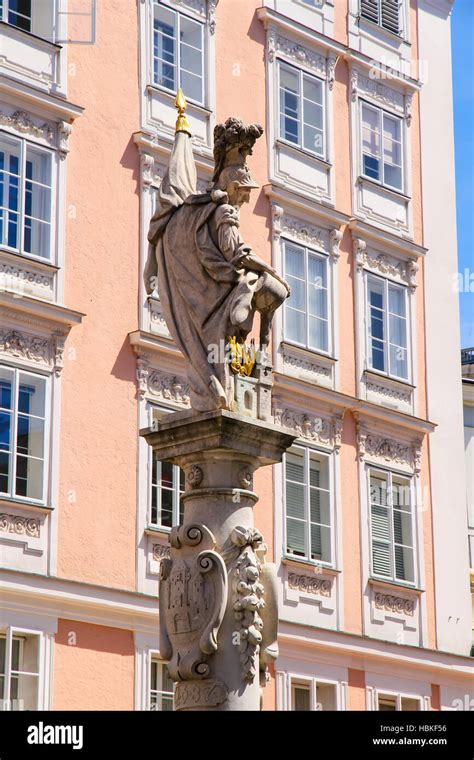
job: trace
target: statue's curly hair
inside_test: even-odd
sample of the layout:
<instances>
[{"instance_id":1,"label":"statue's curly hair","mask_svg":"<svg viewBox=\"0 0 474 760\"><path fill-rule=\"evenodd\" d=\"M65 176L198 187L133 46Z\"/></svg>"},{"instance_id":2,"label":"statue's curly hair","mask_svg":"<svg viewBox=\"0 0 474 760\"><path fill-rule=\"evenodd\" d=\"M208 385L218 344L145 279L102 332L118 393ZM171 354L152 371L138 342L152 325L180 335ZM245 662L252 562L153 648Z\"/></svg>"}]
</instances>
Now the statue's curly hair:
<instances>
[{"instance_id":1,"label":"statue's curly hair","mask_svg":"<svg viewBox=\"0 0 474 760\"><path fill-rule=\"evenodd\" d=\"M227 154L231 148L239 146L239 150L242 154L242 164L245 160L245 155L252 154L252 149L256 141L263 133L263 128L258 124L246 124L241 120L235 117L229 117L225 123L217 124L214 129L214 152L215 169L213 177L213 182L217 181L222 170L226 164L226 158Z\"/></svg>"}]
</instances>

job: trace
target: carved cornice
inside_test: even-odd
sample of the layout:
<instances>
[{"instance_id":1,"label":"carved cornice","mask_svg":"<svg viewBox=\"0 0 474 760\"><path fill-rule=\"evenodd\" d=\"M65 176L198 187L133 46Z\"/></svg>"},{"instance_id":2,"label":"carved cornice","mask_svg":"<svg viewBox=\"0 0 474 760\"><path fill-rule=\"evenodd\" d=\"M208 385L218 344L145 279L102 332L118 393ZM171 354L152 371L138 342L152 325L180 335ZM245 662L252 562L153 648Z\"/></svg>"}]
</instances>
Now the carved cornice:
<instances>
[{"instance_id":1,"label":"carved cornice","mask_svg":"<svg viewBox=\"0 0 474 760\"><path fill-rule=\"evenodd\" d=\"M275 424L280 425L293 431L299 438L333 448L338 454L342 443L342 419L334 417L332 418L325 418L303 412L286 407L276 407L274 415L274 420Z\"/></svg>"},{"instance_id":2,"label":"carved cornice","mask_svg":"<svg viewBox=\"0 0 474 760\"><path fill-rule=\"evenodd\" d=\"M180 377L159 371L150 366L147 357L141 357L137 359L137 376L138 388L140 399L148 396L158 400L170 401L183 407L190 407L189 384Z\"/></svg>"},{"instance_id":3,"label":"carved cornice","mask_svg":"<svg viewBox=\"0 0 474 760\"><path fill-rule=\"evenodd\" d=\"M353 70L351 76L351 86L352 98L354 101L358 94L366 95L377 101L381 104L399 110L404 111L405 107L405 97L403 93L382 83L378 80L363 75L359 72Z\"/></svg>"},{"instance_id":4,"label":"carved cornice","mask_svg":"<svg viewBox=\"0 0 474 760\"><path fill-rule=\"evenodd\" d=\"M36 538L40 538L40 521L36 518L29 518L17 515L6 513L0 513L0 532L10 533Z\"/></svg>"},{"instance_id":5,"label":"carved cornice","mask_svg":"<svg viewBox=\"0 0 474 760\"><path fill-rule=\"evenodd\" d=\"M417 263L411 259L405 262L399 261L385 254L375 255L371 255L367 250L367 245L365 241L359 238L354 238L353 243L354 256L356 261L357 268L360 272L364 267L378 271L382 274L402 279L406 282L412 293L416 288L416 278L419 267Z\"/></svg>"},{"instance_id":6,"label":"carved cornice","mask_svg":"<svg viewBox=\"0 0 474 760\"><path fill-rule=\"evenodd\" d=\"M332 376L332 367L325 364L322 359L320 362L316 354L314 359L301 356L297 356L289 351L283 346L282 347L281 352L283 364L290 368L301 370L315 375L319 375L327 380L331 380Z\"/></svg>"},{"instance_id":7,"label":"carved cornice","mask_svg":"<svg viewBox=\"0 0 474 760\"><path fill-rule=\"evenodd\" d=\"M313 225L304 220L298 219L288 215L283 215L281 222L281 234L285 233L303 243L327 251L328 249L328 235L327 231Z\"/></svg>"},{"instance_id":8,"label":"carved cornice","mask_svg":"<svg viewBox=\"0 0 474 760\"><path fill-rule=\"evenodd\" d=\"M304 65L316 72L321 76L326 77L327 65L327 61L325 57L294 41L284 37L276 32L274 29L269 29L267 33L267 55L270 62L274 61L276 55L280 54L296 63Z\"/></svg>"},{"instance_id":9,"label":"carved cornice","mask_svg":"<svg viewBox=\"0 0 474 760\"><path fill-rule=\"evenodd\" d=\"M59 376L64 365L64 358L65 336L61 331L55 331L52 335L50 339L40 336L29 334L8 328L6 329L0 329L0 353L12 358L36 363L49 369L53 369L56 376Z\"/></svg>"},{"instance_id":10,"label":"carved cornice","mask_svg":"<svg viewBox=\"0 0 474 760\"><path fill-rule=\"evenodd\" d=\"M413 616L415 609L415 600L408 599L387 594L381 593L376 593L374 596L374 604L376 608L402 615Z\"/></svg>"},{"instance_id":11,"label":"carved cornice","mask_svg":"<svg viewBox=\"0 0 474 760\"><path fill-rule=\"evenodd\" d=\"M9 115L0 110L0 125L2 124L13 128L17 131L33 137L43 138L50 142L54 141L54 133L52 128L47 122L39 126L32 120L26 112L19 110L15 111L12 115Z\"/></svg>"},{"instance_id":12,"label":"carved cornice","mask_svg":"<svg viewBox=\"0 0 474 760\"><path fill-rule=\"evenodd\" d=\"M288 584L290 588L299 591L321 596L330 597L332 590L332 581L327 579L317 578L304 574L291 573L288 574Z\"/></svg>"},{"instance_id":13,"label":"carved cornice","mask_svg":"<svg viewBox=\"0 0 474 760\"><path fill-rule=\"evenodd\" d=\"M357 443L359 460L364 461L367 457L372 458L381 459L387 463L404 465L410 467L417 475L421 469L421 452L422 442L419 438L409 442L400 442L388 437L370 432L364 425L358 422L357 429Z\"/></svg>"}]
</instances>

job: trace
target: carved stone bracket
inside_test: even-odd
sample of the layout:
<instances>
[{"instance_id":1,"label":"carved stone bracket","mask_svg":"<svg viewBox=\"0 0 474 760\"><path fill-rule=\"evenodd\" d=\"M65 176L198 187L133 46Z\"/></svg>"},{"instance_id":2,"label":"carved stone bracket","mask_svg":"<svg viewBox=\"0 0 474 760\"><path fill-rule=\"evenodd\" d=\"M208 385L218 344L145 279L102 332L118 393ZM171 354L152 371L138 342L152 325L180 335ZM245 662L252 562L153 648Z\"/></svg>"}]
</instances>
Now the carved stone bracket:
<instances>
[{"instance_id":1,"label":"carved stone bracket","mask_svg":"<svg viewBox=\"0 0 474 760\"><path fill-rule=\"evenodd\" d=\"M163 175L163 170L157 165L153 156L147 153L143 152L140 155L140 166L142 183L145 188L152 186L159 187L161 183Z\"/></svg>"},{"instance_id":2,"label":"carved stone bracket","mask_svg":"<svg viewBox=\"0 0 474 760\"><path fill-rule=\"evenodd\" d=\"M189 396L189 387L188 383L178 376L165 373L153 368L150 363L148 356L140 356L137 360L137 372L136 370L139 397L143 398L147 395L156 399L166 401L170 401L185 407L189 407L190 403Z\"/></svg>"},{"instance_id":3,"label":"carved stone bracket","mask_svg":"<svg viewBox=\"0 0 474 760\"><path fill-rule=\"evenodd\" d=\"M58 130L58 139L59 153L61 160L65 159L67 154L69 151L69 138L71 134L73 129L72 124L65 121L60 121L57 128Z\"/></svg>"}]
</instances>

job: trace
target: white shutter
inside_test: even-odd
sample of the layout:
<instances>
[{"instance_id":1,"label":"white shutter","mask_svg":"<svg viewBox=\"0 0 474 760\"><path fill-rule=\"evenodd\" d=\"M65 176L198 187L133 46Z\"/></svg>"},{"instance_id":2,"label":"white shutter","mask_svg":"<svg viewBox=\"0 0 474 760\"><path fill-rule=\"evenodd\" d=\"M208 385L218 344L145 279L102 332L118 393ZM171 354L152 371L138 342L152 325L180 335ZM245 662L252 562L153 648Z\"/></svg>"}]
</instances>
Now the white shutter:
<instances>
[{"instance_id":1,"label":"white shutter","mask_svg":"<svg viewBox=\"0 0 474 760\"><path fill-rule=\"evenodd\" d=\"M381 0L381 25L386 29L396 34L399 34L400 30L399 16L400 8L399 0Z\"/></svg>"},{"instance_id":2,"label":"white shutter","mask_svg":"<svg viewBox=\"0 0 474 760\"><path fill-rule=\"evenodd\" d=\"M379 23L379 15L378 0L361 0L361 16L375 23Z\"/></svg>"}]
</instances>

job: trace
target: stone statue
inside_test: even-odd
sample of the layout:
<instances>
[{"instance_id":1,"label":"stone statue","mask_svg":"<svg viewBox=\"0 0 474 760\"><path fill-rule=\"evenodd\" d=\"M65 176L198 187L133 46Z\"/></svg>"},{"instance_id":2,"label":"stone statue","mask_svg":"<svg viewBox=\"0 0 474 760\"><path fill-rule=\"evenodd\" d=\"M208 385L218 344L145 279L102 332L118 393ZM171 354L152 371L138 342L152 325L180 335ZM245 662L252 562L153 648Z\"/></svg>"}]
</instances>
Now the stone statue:
<instances>
[{"instance_id":1,"label":"stone statue","mask_svg":"<svg viewBox=\"0 0 474 760\"><path fill-rule=\"evenodd\" d=\"M145 274L146 292L152 293L157 283L164 316L170 333L187 360L191 405L194 410L204 412L220 409L235 410L235 390L229 358L229 338L242 347L252 328L255 312L260 312L260 362L268 361L266 352L274 312L289 295L289 288L286 282L242 240L239 230L240 207L249 200L251 190L258 187L251 178L246 162L256 140L264 130L258 125L247 125L233 117L215 127L214 134L215 172L211 189L205 193L196 193L196 170L191 144L189 125L184 113L185 99L179 91L175 102L179 110L175 139L168 169L159 188L157 208L151 220L149 234L150 249Z\"/></svg>"}]
</instances>

